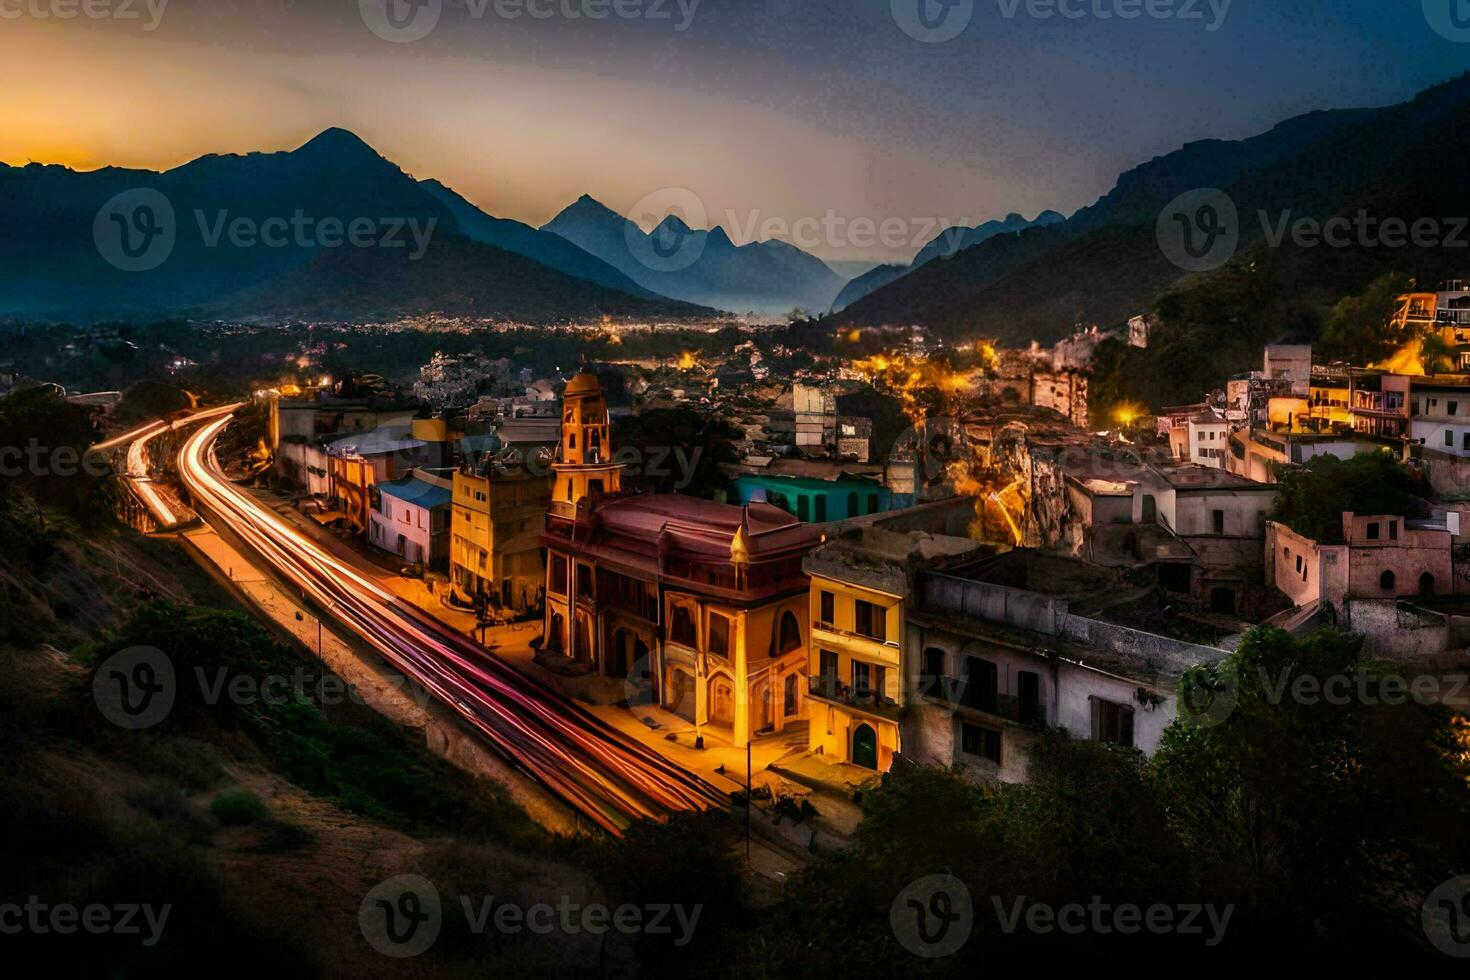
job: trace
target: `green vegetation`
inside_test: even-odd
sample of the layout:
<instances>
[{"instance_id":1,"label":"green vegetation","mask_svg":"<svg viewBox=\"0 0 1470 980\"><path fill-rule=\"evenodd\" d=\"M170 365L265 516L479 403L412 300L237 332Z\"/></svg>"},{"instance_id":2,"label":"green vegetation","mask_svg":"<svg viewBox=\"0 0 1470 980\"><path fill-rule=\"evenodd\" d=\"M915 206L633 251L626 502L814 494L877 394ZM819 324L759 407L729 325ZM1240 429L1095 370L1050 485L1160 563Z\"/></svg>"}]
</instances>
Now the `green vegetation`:
<instances>
[{"instance_id":1,"label":"green vegetation","mask_svg":"<svg viewBox=\"0 0 1470 980\"><path fill-rule=\"evenodd\" d=\"M1349 511L1356 514L1414 516L1422 503L1413 493L1415 486L1409 472L1388 453L1359 454L1345 461L1331 455L1315 457L1303 466L1286 467L1279 474L1279 493L1268 519L1285 525L1297 533L1322 543L1341 543L1343 539L1342 514Z\"/></svg>"},{"instance_id":2,"label":"green vegetation","mask_svg":"<svg viewBox=\"0 0 1470 980\"><path fill-rule=\"evenodd\" d=\"M153 599L140 605L126 624L93 654L94 672L111 652L137 646L155 647L166 654L179 681L174 707L156 731L187 735L219 728L241 732L263 751L277 771L297 785L348 810L397 827L492 833L501 838L529 842L540 836L528 819L503 796L451 767L409 747L390 724L344 695L345 686L273 639L247 615ZM329 708L320 703L324 693L333 700ZM241 697L230 696L232 689L247 692Z\"/></svg>"},{"instance_id":3,"label":"green vegetation","mask_svg":"<svg viewBox=\"0 0 1470 980\"><path fill-rule=\"evenodd\" d=\"M624 489L709 497L726 489L730 480L718 469L721 463L739 462L733 444L744 434L722 417L684 407L649 410L622 420L615 425L612 435L615 457L620 461L633 460L623 474Z\"/></svg>"},{"instance_id":4,"label":"green vegetation","mask_svg":"<svg viewBox=\"0 0 1470 980\"><path fill-rule=\"evenodd\" d=\"M1187 690L1214 693L1217 725L1171 725L1155 758L1049 730L1033 743L1028 784L976 787L948 770L901 767L863 801L865 817L848 852L823 856L793 883L783 903L749 943L752 960L779 963L815 955L831 975L906 975L927 966L895 944L889 920L891 904L908 885L927 875L951 874L967 884L974 908L974 934L959 954L928 965L938 973L962 976L1008 964L1032 968L1107 962L1248 962L1266 949L1315 963L1392 955L1405 964L1428 950L1418 926L1419 905L1431 890L1469 865L1470 759L1464 725L1446 710L1394 697L1382 666L1363 660L1356 638L1329 630L1299 641L1278 630L1258 629L1216 667L1196 671ZM1023 895L1027 902L1138 904L1214 903L1235 906L1223 943L1207 949L1204 936L1005 931L999 914ZM1291 691L1322 692L1321 682L1335 676L1367 698L1292 697Z\"/></svg>"},{"instance_id":5,"label":"green vegetation","mask_svg":"<svg viewBox=\"0 0 1470 980\"><path fill-rule=\"evenodd\" d=\"M241 789L225 791L214 798L210 806L210 813L222 826L231 827L258 823L266 819L268 814L264 803L255 793Z\"/></svg>"},{"instance_id":6,"label":"green vegetation","mask_svg":"<svg viewBox=\"0 0 1470 980\"><path fill-rule=\"evenodd\" d=\"M93 527L109 522L113 514L114 489L109 467L103 458L86 455L86 450L101 438L90 407L71 404L51 386L25 389L0 399L0 493L4 496L26 495L61 512L85 526Z\"/></svg>"},{"instance_id":7,"label":"green vegetation","mask_svg":"<svg viewBox=\"0 0 1470 980\"><path fill-rule=\"evenodd\" d=\"M1360 295L1345 297L1333 307L1319 338L1320 353L1323 360L1341 360L1364 366L1386 359L1403 343L1403 338L1393 336L1389 328L1390 320L1398 305L1397 298L1412 286L1412 281L1403 275L1391 271L1379 277Z\"/></svg>"}]
</instances>

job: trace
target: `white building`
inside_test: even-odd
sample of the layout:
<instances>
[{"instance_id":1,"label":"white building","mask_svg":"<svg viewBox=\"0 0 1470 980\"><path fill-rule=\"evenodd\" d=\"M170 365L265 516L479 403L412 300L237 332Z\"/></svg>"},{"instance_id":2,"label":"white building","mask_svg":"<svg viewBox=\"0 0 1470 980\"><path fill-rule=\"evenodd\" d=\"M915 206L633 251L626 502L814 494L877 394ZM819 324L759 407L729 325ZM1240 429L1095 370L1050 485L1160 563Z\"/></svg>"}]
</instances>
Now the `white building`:
<instances>
[{"instance_id":1,"label":"white building","mask_svg":"<svg viewBox=\"0 0 1470 980\"><path fill-rule=\"evenodd\" d=\"M1218 469L1226 469L1226 459L1229 443L1229 422L1212 412L1202 412L1190 418L1187 423L1187 442L1188 462Z\"/></svg>"},{"instance_id":2,"label":"white building","mask_svg":"<svg viewBox=\"0 0 1470 980\"><path fill-rule=\"evenodd\" d=\"M1470 457L1470 377L1415 377L1411 383L1411 439L1427 449L1462 457Z\"/></svg>"},{"instance_id":3,"label":"white building","mask_svg":"<svg viewBox=\"0 0 1470 980\"><path fill-rule=\"evenodd\" d=\"M378 504L369 512L369 543L397 555L407 562L429 565L448 557L449 532L453 485L452 475L419 468L403 479L377 484Z\"/></svg>"}]
</instances>

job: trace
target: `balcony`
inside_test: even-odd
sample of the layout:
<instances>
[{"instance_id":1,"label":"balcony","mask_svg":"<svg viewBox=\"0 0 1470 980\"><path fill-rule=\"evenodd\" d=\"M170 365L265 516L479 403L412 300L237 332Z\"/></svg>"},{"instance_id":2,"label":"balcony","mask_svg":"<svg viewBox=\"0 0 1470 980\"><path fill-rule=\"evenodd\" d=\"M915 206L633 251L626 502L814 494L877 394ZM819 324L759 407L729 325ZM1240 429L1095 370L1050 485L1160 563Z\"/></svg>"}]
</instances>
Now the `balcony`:
<instances>
[{"instance_id":1,"label":"balcony","mask_svg":"<svg viewBox=\"0 0 1470 980\"><path fill-rule=\"evenodd\" d=\"M1045 704L1039 701L1023 699L1012 695L989 692L960 678L944 676L940 677L925 677L920 679L919 690L924 697L958 708L974 711L1020 725L1039 728L1047 724Z\"/></svg>"},{"instance_id":2,"label":"balcony","mask_svg":"<svg viewBox=\"0 0 1470 980\"><path fill-rule=\"evenodd\" d=\"M809 680L809 696L841 706L853 708L884 719L896 720L900 710L899 705L892 699L871 691L856 691L836 677L827 675L810 675Z\"/></svg>"}]
</instances>

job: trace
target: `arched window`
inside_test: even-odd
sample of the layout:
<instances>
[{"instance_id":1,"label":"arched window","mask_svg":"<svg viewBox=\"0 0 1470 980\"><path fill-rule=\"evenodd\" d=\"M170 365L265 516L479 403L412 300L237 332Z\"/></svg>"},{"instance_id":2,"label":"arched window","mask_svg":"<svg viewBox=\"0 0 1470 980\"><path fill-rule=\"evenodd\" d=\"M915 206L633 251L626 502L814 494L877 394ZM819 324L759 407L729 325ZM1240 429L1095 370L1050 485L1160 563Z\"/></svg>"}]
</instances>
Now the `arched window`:
<instances>
[{"instance_id":1,"label":"arched window","mask_svg":"<svg viewBox=\"0 0 1470 980\"><path fill-rule=\"evenodd\" d=\"M1391 570L1385 570L1380 577L1380 587L1384 590L1394 590L1396 581L1395 573Z\"/></svg>"},{"instance_id":2,"label":"arched window","mask_svg":"<svg viewBox=\"0 0 1470 980\"><path fill-rule=\"evenodd\" d=\"M803 643L799 622L795 614L788 610L782 616L780 621L778 645L778 653L784 654L802 647Z\"/></svg>"}]
</instances>

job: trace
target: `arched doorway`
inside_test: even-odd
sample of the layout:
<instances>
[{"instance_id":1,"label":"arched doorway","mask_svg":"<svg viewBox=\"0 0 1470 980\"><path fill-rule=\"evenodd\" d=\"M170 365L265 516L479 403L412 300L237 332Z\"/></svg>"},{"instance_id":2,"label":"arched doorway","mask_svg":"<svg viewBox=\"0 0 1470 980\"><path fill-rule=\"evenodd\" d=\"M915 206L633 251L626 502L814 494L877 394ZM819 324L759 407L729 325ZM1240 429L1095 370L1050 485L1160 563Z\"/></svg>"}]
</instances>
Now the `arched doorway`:
<instances>
[{"instance_id":1,"label":"arched doorway","mask_svg":"<svg viewBox=\"0 0 1470 980\"><path fill-rule=\"evenodd\" d=\"M710 719L713 724L733 725L735 713L733 686L729 678L719 677L710 682Z\"/></svg>"},{"instance_id":2,"label":"arched doorway","mask_svg":"<svg viewBox=\"0 0 1470 980\"><path fill-rule=\"evenodd\" d=\"M873 770L877 770L877 738L875 730L869 725L863 723L854 732L852 740L851 762L856 765Z\"/></svg>"},{"instance_id":3,"label":"arched doorway","mask_svg":"<svg viewBox=\"0 0 1470 980\"><path fill-rule=\"evenodd\" d=\"M1393 590L1396 585L1396 578L1395 573L1391 570L1385 570L1380 577L1380 586L1382 590L1389 591Z\"/></svg>"},{"instance_id":4,"label":"arched doorway","mask_svg":"<svg viewBox=\"0 0 1470 980\"><path fill-rule=\"evenodd\" d=\"M1426 571L1420 578L1419 583L1419 594L1425 597L1429 597L1435 594L1436 581L1434 575Z\"/></svg>"},{"instance_id":5,"label":"arched doorway","mask_svg":"<svg viewBox=\"0 0 1470 980\"><path fill-rule=\"evenodd\" d=\"M778 634L778 655L787 653L802 648L803 642L799 622L794 612L787 610L781 617Z\"/></svg>"}]
</instances>

